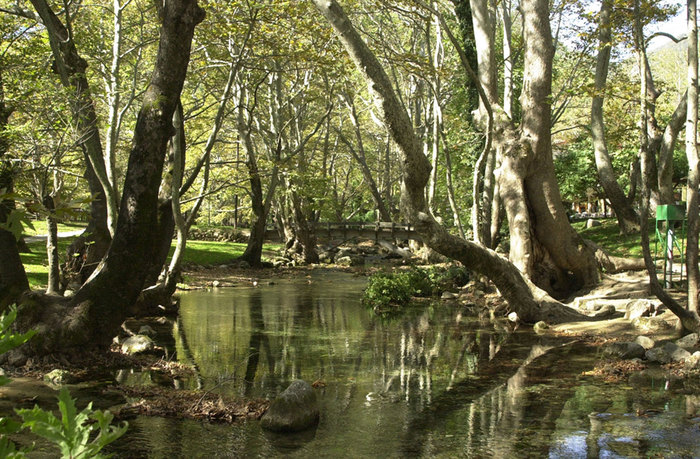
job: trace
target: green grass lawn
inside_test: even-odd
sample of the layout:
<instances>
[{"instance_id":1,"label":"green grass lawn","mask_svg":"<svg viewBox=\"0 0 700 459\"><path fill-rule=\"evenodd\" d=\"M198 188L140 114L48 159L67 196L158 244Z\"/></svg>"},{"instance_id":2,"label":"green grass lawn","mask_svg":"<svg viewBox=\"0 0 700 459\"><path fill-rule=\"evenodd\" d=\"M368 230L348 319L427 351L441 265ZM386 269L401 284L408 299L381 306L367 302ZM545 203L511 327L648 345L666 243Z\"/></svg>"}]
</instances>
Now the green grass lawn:
<instances>
[{"instance_id":1,"label":"green grass lawn","mask_svg":"<svg viewBox=\"0 0 700 459\"><path fill-rule=\"evenodd\" d=\"M192 263L200 265L215 265L224 263L242 255L246 247L246 243L203 241L188 241L185 253L183 259L183 263ZM267 258L279 255L282 245L278 243L266 243L263 248L263 252L262 256L263 260ZM175 242L174 241L169 255L173 254Z\"/></svg>"},{"instance_id":2,"label":"green grass lawn","mask_svg":"<svg viewBox=\"0 0 700 459\"><path fill-rule=\"evenodd\" d=\"M247 244L227 242L195 241L188 241L186 250L183 259L183 263L193 263L199 265L218 265L229 261L243 254ZM20 254L32 288L37 289L46 288L48 276L47 256L45 242L36 242L29 244L32 253ZM263 254L263 259L276 256L283 247L278 243L270 243L264 245ZM62 264L65 260L65 253L73 238L61 238L59 242L59 254ZM174 251L175 240L173 241L170 254Z\"/></svg>"},{"instance_id":3,"label":"green grass lawn","mask_svg":"<svg viewBox=\"0 0 700 459\"><path fill-rule=\"evenodd\" d=\"M617 220L612 218L598 220L603 225L591 228L586 228L586 220L571 224L578 233L583 237L591 240L606 250L612 255L622 257L631 257L642 258L641 238L639 234L625 235L620 234ZM655 237L654 220L650 220L649 225L649 235L653 256Z\"/></svg>"}]
</instances>

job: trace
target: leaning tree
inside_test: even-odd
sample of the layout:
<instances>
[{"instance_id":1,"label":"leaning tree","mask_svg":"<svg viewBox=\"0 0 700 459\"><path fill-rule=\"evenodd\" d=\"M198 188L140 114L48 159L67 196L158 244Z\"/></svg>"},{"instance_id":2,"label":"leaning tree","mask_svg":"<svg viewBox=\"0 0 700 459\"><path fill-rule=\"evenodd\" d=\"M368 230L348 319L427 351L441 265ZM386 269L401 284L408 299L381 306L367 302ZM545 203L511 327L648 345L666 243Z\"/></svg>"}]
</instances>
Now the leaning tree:
<instances>
[{"instance_id":1,"label":"leaning tree","mask_svg":"<svg viewBox=\"0 0 700 459\"><path fill-rule=\"evenodd\" d=\"M598 282L597 261L614 268L625 263L608 257L601 259L599 250L578 236L568 223L554 175L550 129L551 123L550 95L553 53L547 0L526 0L521 3L525 49L524 56L524 82L521 100L523 116L519 130L497 105L490 103L463 53L457 48L465 68L479 90L482 101L490 110L494 141L501 149L500 192L508 215L511 247L509 261L483 246L451 235L430 213L425 198L424 188L428 182L430 165L422 150L408 115L396 96L390 80L379 61L360 36L343 10L335 0L312 0L334 29L357 68L363 75L383 111L383 118L403 157L404 175L402 186L402 204L404 213L415 224L425 243L435 250L458 261L491 279L514 311L526 322L541 320L559 322L586 317L558 302L536 284L555 292L561 289L571 292L578 287ZM699 330L700 322L696 314L672 308L686 329ZM453 44L457 42L445 27Z\"/></svg>"},{"instance_id":2,"label":"leaning tree","mask_svg":"<svg viewBox=\"0 0 700 459\"><path fill-rule=\"evenodd\" d=\"M531 0L522 3L525 39L525 85L521 102L525 113L519 134L507 117L497 113L494 124L498 140L503 143L501 193L508 213L511 230L511 262L483 246L451 235L429 212L424 191L429 179L430 165L424 154L409 117L396 95L390 80L381 64L356 30L342 8L333 0L311 0L333 27L346 50L378 100L383 112L383 118L403 157L402 209L429 247L489 277L496 285L511 307L527 322L542 320L558 322L585 317L561 304L533 283L531 279L554 291L570 291L581 286L594 284L599 280L594 252L569 225L560 197L554 173L551 153L549 96L551 91L551 63L552 51L547 1Z\"/></svg>"}]
</instances>

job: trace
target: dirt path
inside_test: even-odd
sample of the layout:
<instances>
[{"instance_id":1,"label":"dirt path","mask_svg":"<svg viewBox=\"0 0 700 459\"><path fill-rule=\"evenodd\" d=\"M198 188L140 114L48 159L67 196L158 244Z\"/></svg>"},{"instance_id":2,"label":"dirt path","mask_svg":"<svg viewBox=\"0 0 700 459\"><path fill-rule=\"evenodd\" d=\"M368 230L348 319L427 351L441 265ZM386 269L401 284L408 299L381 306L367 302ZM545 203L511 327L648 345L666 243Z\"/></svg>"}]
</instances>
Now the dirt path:
<instances>
[{"instance_id":1,"label":"dirt path","mask_svg":"<svg viewBox=\"0 0 700 459\"><path fill-rule=\"evenodd\" d=\"M49 235L44 234L42 235L28 236L24 238L27 243L33 243L37 242L46 241ZM65 238L77 236L83 233L85 229L81 229L72 231L64 232L58 232L58 238Z\"/></svg>"}]
</instances>

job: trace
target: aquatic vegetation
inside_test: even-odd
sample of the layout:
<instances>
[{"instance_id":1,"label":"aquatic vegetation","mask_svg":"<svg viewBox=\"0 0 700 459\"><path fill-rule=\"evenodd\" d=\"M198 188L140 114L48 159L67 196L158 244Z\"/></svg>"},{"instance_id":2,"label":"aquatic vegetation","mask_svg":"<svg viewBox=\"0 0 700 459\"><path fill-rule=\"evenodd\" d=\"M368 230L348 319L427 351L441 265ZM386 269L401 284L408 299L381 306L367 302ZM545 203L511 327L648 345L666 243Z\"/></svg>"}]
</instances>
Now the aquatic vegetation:
<instances>
[{"instance_id":1,"label":"aquatic vegetation","mask_svg":"<svg viewBox=\"0 0 700 459\"><path fill-rule=\"evenodd\" d=\"M425 268L413 268L409 270L389 273L380 273L374 274L369 278L367 287L364 292L363 303L367 306L373 308L375 312L384 313L389 312L407 304L414 297L427 297L436 296L447 290L459 288L467 283L469 279L469 274L465 267L453 265L448 267L436 266Z\"/></svg>"}]
</instances>

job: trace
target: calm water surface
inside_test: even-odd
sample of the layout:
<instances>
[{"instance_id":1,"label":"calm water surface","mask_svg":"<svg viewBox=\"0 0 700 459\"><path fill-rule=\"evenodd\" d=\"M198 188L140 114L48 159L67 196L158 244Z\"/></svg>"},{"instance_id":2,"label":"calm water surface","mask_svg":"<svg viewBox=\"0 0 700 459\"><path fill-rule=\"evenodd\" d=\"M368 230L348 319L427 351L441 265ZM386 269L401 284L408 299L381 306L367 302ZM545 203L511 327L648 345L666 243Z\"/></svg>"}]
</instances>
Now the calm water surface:
<instances>
[{"instance_id":1,"label":"calm water surface","mask_svg":"<svg viewBox=\"0 0 700 459\"><path fill-rule=\"evenodd\" d=\"M148 417L131 420L129 432L113 450L119 457L416 457L549 457L553 458L620 457L700 457L699 391L669 379L661 372L613 386L581 374L593 367L596 352L578 343L549 342L525 332L512 332L478 317L468 306L425 303L392 320L376 318L359 303L366 279L345 274L316 271L304 279L280 280L274 284L183 293L180 318L174 329L177 358L195 365L201 376L182 383L185 387L206 389L231 395L273 398L295 379L324 382L325 387L317 390L322 415L317 428L300 434L281 435L262 432L257 421L231 426Z\"/></svg>"}]
</instances>

